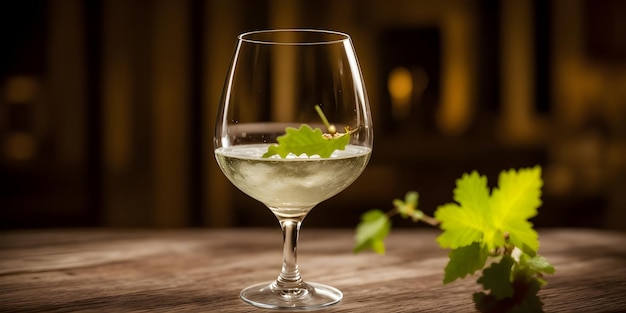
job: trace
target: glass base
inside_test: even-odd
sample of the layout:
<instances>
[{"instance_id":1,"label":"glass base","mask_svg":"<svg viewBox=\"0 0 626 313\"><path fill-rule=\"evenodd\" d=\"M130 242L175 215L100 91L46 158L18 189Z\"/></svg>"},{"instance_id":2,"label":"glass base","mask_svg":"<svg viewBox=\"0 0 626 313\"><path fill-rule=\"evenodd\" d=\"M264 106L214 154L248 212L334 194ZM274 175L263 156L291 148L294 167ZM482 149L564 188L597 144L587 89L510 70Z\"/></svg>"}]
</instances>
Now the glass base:
<instances>
[{"instance_id":1,"label":"glass base","mask_svg":"<svg viewBox=\"0 0 626 313\"><path fill-rule=\"evenodd\" d=\"M282 289L277 286L275 282L268 282L247 287L241 291L240 296L243 301L251 305L263 308L290 310L313 310L323 308L340 302L343 297L342 292L333 287L317 283L303 283L303 287L290 289Z\"/></svg>"}]
</instances>

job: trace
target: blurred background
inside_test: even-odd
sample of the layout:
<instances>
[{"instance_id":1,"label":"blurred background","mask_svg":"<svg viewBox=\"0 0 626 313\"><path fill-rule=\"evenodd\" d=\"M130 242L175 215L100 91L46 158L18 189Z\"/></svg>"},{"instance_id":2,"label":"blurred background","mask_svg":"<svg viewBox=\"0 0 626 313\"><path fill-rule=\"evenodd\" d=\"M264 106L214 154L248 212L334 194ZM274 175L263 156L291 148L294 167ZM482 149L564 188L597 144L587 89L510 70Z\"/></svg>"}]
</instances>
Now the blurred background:
<instances>
[{"instance_id":1,"label":"blurred background","mask_svg":"<svg viewBox=\"0 0 626 313\"><path fill-rule=\"evenodd\" d=\"M321 28L348 32L353 38L369 94L375 123L375 150L367 170L348 190L318 206L308 217L304 227L355 227L362 213L372 208L391 209L391 201L414 189L420 193L420 208L429 213L450 200L456 179L466 172L478 169L494 185L501 170L542 165L544 183L543 205L533 222L540 227L588 227L626 230L626 1L612 0L318 0L314 1L248 0L30 0L0 2L0 228L113 226L118 227L237 227L278 225L271 212L233 187L221 173L213 158L212 135L215 113L237 35L243 31L271 28ZM416 227L413 223L396 220L394 225Z\"/></svg>"}]
</instances>

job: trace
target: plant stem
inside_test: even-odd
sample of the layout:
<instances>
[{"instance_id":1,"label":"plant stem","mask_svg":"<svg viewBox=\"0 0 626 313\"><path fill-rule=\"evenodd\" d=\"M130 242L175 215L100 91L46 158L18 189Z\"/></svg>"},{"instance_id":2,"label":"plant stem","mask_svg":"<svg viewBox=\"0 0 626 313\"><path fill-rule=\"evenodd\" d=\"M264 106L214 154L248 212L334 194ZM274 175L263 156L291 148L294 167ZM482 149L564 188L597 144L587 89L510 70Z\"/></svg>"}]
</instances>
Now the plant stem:
<instances>
[{"instance_id":1,"label":"plant stem","mask_svg":"<svg viewBox=\"0 0 626 313\"><path fill-rule=\"evenodd\" d=\"M430 216L424 214L421 219L424 222L432 226L438 226L440 222L436 219Z\"/></svg>"},{"instance_id":2,"label":"plant stem","mask_svg":"<svg viewBox=\"0 0 626 313\"><path fill-rule=\"evenodd\" d=\"M433 217L423 214L420 220L432 226L437 226L441 223L438 220ZM394 208L386 212L387 217L390 218L395 215L399 213L399 210L396 208Z\"/></svg>"},{"instance_id":3,"label":"plant stem","mask_svg":"<svg viewBox=\"0 0 626 313\"><path fill-rule=\"evenodd\" d=\"M314 107L318 114L320 118L326 127L329 133L332 135L336 132L336 128L328 122L328 121L320 106L319 105L315 105Z\"/></svg>"},{"instance_id":4,"label":"plant stem","mask_svg":"<svg viewBox=\"0 0 626 313\"><path fill-rule=\"evenodd\" d=\"M386 212L387 217L390 218L395 215L399 212L397 208L394 208Z\"/></svg>"}]
</instances>

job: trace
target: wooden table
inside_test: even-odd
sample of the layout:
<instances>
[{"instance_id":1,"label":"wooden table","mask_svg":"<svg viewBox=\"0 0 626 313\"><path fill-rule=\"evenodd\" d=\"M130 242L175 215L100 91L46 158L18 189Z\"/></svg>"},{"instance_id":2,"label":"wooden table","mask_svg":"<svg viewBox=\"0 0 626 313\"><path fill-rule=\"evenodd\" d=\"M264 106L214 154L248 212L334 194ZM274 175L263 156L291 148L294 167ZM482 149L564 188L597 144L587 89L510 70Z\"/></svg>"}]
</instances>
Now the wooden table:
<instances>
[{"instance_id":1,"label":"wooden table","mask_svg":"<svg viewBox=\"0 0 626 313\"><path fill-rule=\"evenodd\" d=\"M143 311L148 312L268 312L243 303L238 297L240 289L250 284L275 279L279 271L281 259L281 232L277 229L240 229L130 230L97 229L0 232L0 312L72 312L76 311L113 312ZM349 229L334 230L308 229L304 226L299 247L299 266L305 280L330 284L342 290L345 298L338 305L319 311L324 312L474 312L472 293L480 289L474 277L442 285L443 270L447 260L447 252L439 248L435 242L437 231L428 229L394 229L387 241L387 255L381 256L371 253L352 255L353 231ZM541 252L557 269L557 274L547 277L549 283L540 293L546 312L626 312L626 234L593 230L569 229L540 230Z\"/></svg>"}]
</instances>

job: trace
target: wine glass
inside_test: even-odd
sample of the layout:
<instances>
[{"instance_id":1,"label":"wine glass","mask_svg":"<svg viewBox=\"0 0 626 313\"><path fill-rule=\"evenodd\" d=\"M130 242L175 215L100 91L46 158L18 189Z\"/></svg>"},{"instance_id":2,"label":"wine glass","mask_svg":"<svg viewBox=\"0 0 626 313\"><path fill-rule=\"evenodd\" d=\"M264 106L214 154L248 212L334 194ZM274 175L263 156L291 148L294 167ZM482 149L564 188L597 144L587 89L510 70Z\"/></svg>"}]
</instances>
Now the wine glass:
<instances>
[{"instance_id":1,"label":"wine glass","mask_svg":"<svg viewBox=\"0 0 626 313\"><path fill-rule=\"evenodd\" d=\"M247 32L238 36L231 65L226 79L217 118L214 137L215 155L220 168L228 179L243 192L266 205L277 218L283 231L283 259L281 272L276 280L251 286L241 291L240 296L246 303L263 308L309 310L325 307L339 302L343 296L337 288L321 284L303 281L297 265L297 243L301 223L309 211L319 203L337 194L353 183L366 167L372 151L373 133L371 114L362 76L350 36L341 32L306 29L282 29ZM329 157L312 153L263 156L271 146L276 146L278 137L284 136L288 127L297 129L304 124L330 135L336 131L339 136L349 135L347 146L335 149Z\"/></svg>"}]
</instances>

